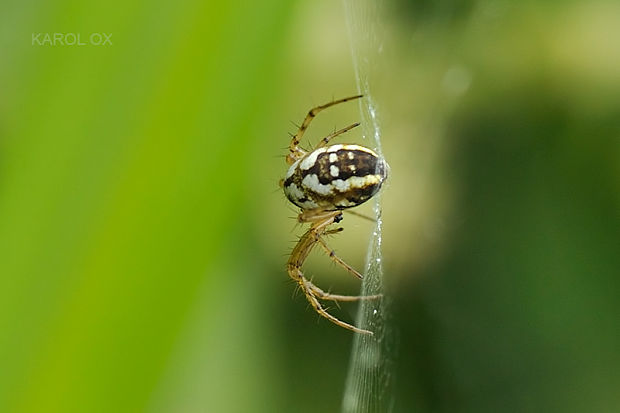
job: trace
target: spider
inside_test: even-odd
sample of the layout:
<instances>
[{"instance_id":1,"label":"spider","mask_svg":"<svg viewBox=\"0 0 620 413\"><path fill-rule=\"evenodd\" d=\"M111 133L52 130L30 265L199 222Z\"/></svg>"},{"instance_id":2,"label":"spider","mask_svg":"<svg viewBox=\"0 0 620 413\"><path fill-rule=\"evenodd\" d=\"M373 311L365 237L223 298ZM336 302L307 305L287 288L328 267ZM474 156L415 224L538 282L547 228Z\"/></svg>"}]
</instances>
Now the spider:
<instances>
[{"instance_id":1,"label":"spider","mask_svg":"<svg viewBox=\"0 0 620 413\"><path fill-rule=\"evenodd\" d=\"M302 272L302 267L314 246L318 244L334 262L356 277L362 280L362 275L336 255L326 242L325 236L342 232L343 228L330 228L331 224L342 222L344 210L355 207L365 202L378 192L387 177L387 163L372 150L363 146L351 144L339 144L327 146L331 139L360 125L355 123L332 133L321 140L312 151L308 152L299 147L302 136L315 116L323 110L338 104L361 98L362 94L326 103L311 109L291 141L286 161L290 166L285 178L281 183L287 199L301 209L297 218L300 223L311 223L310 227L301 237L294 248L287 263L288 274L298 285L316 312L336 325L358 333L372 335L371 331L359 328L340 320L326 311L319 300L326 300L339 302L381 298L381 295L353 296L331 294L314 285Z\"/></svg>"}]
</instances>

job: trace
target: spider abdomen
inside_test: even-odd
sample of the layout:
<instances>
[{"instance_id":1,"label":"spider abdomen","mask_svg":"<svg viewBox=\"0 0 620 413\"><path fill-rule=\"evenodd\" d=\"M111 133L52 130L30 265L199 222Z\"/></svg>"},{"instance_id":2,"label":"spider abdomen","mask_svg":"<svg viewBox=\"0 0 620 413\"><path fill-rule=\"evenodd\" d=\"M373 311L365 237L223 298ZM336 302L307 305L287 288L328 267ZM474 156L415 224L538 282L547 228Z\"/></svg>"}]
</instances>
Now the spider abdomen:
<instances>
[{"instance_id":1,"label":"spider abdomen","mask_svg":"<svg viewBox=\"0 0 620 413\"><path fill-rule=\"evenodd\" d=\"M336 210L354 207L365 202L378 192L387 176L387 167L385 161L373 151L360 145L344 144L339 144L317 149L298 160L289 168L283 185L285 194L290 201L302 209L306 210L319 208L327 210Z\"/></svg>"}]
</instances>

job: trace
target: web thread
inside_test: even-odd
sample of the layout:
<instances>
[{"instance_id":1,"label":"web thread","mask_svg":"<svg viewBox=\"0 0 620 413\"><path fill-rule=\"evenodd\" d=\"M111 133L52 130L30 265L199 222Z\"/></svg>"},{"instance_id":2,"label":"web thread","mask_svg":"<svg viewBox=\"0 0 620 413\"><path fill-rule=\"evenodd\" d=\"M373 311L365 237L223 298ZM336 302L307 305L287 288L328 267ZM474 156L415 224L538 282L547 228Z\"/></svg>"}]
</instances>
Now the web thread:
<instances>
[{"instance_id":1,"label":"web thread","mask_svg":"<svg viewBox=\"0 0 620 413\"><path fill-rule=\"evenodd\" d=\"M392 332L389 326L389 300L385 294L382 256L382 238L381 193L374 199L374 211L376 222L368 248L364 277L360 295L384 294L381 300L364 300L360 302L357 318L357 323L361 328L373 331L374 335L355 334L342 404L342 413L383 413L392 411L393 399L391 390L392 378L392 359L393 347ZM378 113L370 86L372 71L371 65L377 60L382 49L379 14L381 1L353 0L343 0L358 93L363 94L364 98L359 100L363 137L368 140L365 144L382 156L381 135Z\"/></svg>"}]
</instances>

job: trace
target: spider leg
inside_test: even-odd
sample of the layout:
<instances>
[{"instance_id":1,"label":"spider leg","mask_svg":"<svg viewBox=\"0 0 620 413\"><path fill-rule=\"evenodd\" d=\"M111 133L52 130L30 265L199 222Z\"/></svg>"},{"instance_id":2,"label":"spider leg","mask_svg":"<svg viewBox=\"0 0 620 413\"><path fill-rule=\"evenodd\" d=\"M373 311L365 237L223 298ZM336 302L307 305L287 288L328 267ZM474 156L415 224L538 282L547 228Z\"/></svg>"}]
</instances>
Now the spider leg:
<instances>
[{"instance_id":1,"label":"spider leg","mask_svg":"<svg viewBox=\"0 0 620 413\"><path fill-rule=\"evenodd\" d=\"M321 140L316 146L314 149L317 149L326 145L331 139L348 131L360 125L360 123L355 123L346 127L334 132L327 136L321 139Z\"/></svg>"},{"instance_id":2,"label":"spider leg","mask_svg":"<svg viewBox=\"0 0 620 413\"><path fill-rule=\"evenodd\" d=\"M346 212L356 216L367 220L375 223L377 222L375 218L362 214L356 211L350 210L343 210Z\"/></svg>"},{"instance_id":3,"label":"spider leg","mask_svg":"<svg viewBox=\"0 0 620 413\"><path fill-rule=\"evenodd\" d=\"M297 132L293 137L289 146L289 153L286 160L289 165L293 164L297 160L303 157L307 153L298 146L306 130L311 122L318 113L325 109L340 103L343 103L355 99L361 98L363 95L354 96L332 101L326 104L320 105L313 108L309 111Z\"/></svg>"},{"instance_id":4,"label":"spider leg","mask_svg":"<svg viewBox=\"0 0 620 413\"><path fill-rule=\"evenodd\" d=\"M330 229L332 230L327 230L323 232L323 235L330 235L342 232L345 229L342 227L338 227L340 228Z\"/></svg>"},{"instance_id":5,"label":"spider leg","mask_svg":"<svg viewBox=\"0 0 620 413\"><path fill-rule=\"evenodd\" d=\"M330 248L322 237L318 236L317 240L322 247L328 255L334 262L342 267L350 273L359 279L362 279L363 277L360 273L336 255L333 249ZM341 232L343 228L338 228L340 229L330 231L326 231L325 234Z\"/></svg>"},{"instance_id":6,"label":"spider leg","mask_svg":"<svg viewBox=\"0 0 620 413\"><path fill-rule=\"evenodd\" d=\"M288 261L287 266L289 273L293 279L297 280L299 278L290 273L297 268L301 268L317 241L317 238L324 232L326 227L334 222L342 215L339 211L334 212L314 211L315 215L305 217L304 213L311 212L313 211L305 211L300 214L298 218L299 222L313 222L312 227L304 233L295 246Z\"/></svg>"},{"instance_id":7,"label":"spider leg","mask_svg":"<svg viewBox=\"0 0 620 413\"><path fill-rule=\"evenodd\" d=\"M326 311L319 301L321 299L335 301L355 301L365 299L370 299L379 298L381 295L363 296L350 296L330 294L324 291L305 278L301 269L304 263L312 249L317 243L323 245L322 235L340 232L341 228L326 231L326 227L335 222L339 222L342 216L341 212L337 211L326 211L316 210L302 212L299 217L299 222L313 222L312 227L303 234L294 248L287 263L287 270L290 277L300 286L306 297L317 313L326 318L333 323L339 326L361 334L374 334L370 331L358 328L340 320ZM339 259L345 265L360 276L355 270Z\"/></svg>"},{"instance_id":8,"label":"spider leg","mask_svg":"<svg viewBox=\"0 0 620 413\"><path fill-rule=\"evenodd\" d=\"M313 294L319 299L324 300L335 301L350 302L355 301L377 299L382 297L382 294L362 296L339 295L326 292L311 282L312 281L307 280L307 286L311 289Z\"/></svg>"},{"instance_id":9,"label":"spider leg","mask_svg":"<svg viewBox=\"0 0 620 413\"><path fill-rule=\"evenodd\" d=\"M298 220L300 223L309 222L315 223L314 224L313 228L319 227L323 228L335 222L337 223L342 220L342 212L338 211L326 211L319 209L315 209L313 210L303 210L298 216Z\"/></svg>"},{"instance_id":10,"label":"spider leg","mask_svg":"<svg viewBox=\"0 0 620 413\"><path fill-rule=\"evenodd\" d=\"M357 298L342 296L338 296L329 294L317 287L304 277L299 267L289 268L289 274L298 284L309 302L315 310L320 315L335 324L342 327L361 334L367 334L372 335L373 333L368 330L358 328L350 324L340 320L326 311L317 299L320 298L331 299L335 301L353 301ZM345 298L342 300L337 300L332 297L340 297ZM367 298L375 298L374 296L370 296Z\"/></svg>"},{"instance_id":11,"label":"spider leg","mask_svg":"<svg viewBox=\"0 0 620 413\"><path fill-rule=\"evenodd\" d=\"M313 291L309 285L311 283L304 277L302 277L301 282L303 282L302 288L306 293L306 297L317 313L330 321L335 324L339 326L361 334L373 335L372 331L361 329L352 325L342 321L327 312L322 306L315 295L314 296Z\"/></svg>"}]
</instances>

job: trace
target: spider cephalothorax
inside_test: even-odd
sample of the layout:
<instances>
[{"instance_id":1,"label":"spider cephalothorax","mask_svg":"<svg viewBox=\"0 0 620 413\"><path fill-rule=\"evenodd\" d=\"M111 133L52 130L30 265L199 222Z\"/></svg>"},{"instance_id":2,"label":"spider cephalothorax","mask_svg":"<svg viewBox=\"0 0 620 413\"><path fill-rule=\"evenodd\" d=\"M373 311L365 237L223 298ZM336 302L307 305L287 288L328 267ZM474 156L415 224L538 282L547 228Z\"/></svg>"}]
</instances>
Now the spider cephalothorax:
<instances>
[{"instance_id":1,"label":"spider cephalothorax","mask_svg":"<svg viewBox=\"0 0 620 413\"><path fill-rule=\"evenodd\" d=\"M323 138L313 150L308 152L299 147L300 140L308 126L317 113L324 109L337 104L363 97L359 95L337 100L314 108L309 111L298 131L292 138L286 162L291 165L282 184L285 194L290 201L301 209L298 218L299 222L312 224L309 230L302 236L292 252L287 265L288 274L296 281L310 303L319 314L340 326L359 333L372 334L369 330L361 329L340 320L328 313L318 300L347 301L378 298L380 295L364 296L346 296L327 293L316 286L303 275L301 268L312 248L318 243L327 252L331 259L357 277L362 278L361 274L337 257L324 240L325 235L341 232L343 228L330 229L329 225L342 221L342 210L357 206L365 202L378 192L387 177L387 166L384 160L368 147L352 144L341 144L326 146L331 139L359 125L359 123L352 124Z\"/></svg>"}]
</instances>

